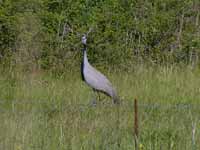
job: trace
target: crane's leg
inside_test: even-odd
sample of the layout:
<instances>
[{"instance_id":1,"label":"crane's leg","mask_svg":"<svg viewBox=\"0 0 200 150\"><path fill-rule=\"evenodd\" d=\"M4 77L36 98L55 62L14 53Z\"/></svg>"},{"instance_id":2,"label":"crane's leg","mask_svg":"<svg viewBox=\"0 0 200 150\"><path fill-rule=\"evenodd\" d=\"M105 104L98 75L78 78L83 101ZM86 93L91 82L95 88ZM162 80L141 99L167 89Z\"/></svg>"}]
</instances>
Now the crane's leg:
<instances>
[{"instance_id":1,"label":"crane's leg","mask_svg":"<svg viewBox=\"0 0 200 150\"><path fill-rule=\"evenodd\" d=\"M100 98L100 94L97 90L96 92L98 96L98 101L102 100Z\"/></svg>"},{"instance_id":2,"label":"crane's leg","mask_svg":"<svg viewBox=\"0 0 200 150\"><path fill-rule=\"evenodd\" d=\"M93 97L91 102L92 106L96 106L97 102L96 101L96 92L97 92L94 88L93 90Z\"/></svg>"},{"instance_id":3,"label":"crane's leg","mask_svg":"<svg viewBox=\"0 0 200 150\"><path fill-rule=\"evenodd\" d=\"M97 90L93 89L93 94L94 96L91 102L92 105L95 106L97 105L97 96L98 98L98 103L101 99L100 98L100 94Z\"/></svg>"}]
</instances>

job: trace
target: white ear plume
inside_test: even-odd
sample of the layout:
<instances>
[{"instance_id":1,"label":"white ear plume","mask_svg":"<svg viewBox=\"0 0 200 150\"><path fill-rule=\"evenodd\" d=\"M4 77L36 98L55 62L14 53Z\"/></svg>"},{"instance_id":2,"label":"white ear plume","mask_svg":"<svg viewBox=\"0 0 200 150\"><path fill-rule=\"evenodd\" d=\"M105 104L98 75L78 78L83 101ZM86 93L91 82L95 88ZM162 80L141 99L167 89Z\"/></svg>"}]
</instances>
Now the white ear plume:
<instances>
[{"instance_id":1,"label":"white ear plume","mask_svg":"<svg viewBox=\"0 0 200 150\"><path fill-rule=\"evenodd\" d=\"M82 44L86 45L87 40L86 35L83 35L82 38Z\"/></svg>"}]
</instances>

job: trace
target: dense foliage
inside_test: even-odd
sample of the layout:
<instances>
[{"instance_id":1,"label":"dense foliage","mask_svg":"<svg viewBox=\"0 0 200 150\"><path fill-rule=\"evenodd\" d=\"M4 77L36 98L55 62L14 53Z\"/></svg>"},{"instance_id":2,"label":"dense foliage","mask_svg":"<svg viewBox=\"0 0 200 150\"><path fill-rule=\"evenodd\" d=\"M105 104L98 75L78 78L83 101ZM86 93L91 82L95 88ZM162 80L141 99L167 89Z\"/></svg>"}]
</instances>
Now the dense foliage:
<instances>
[{"instance_id":1,"label":"dense foliage","mask_svg":"<svg viewBox=\"0 0 200 150\"><path fill-rule=\"evenodd\" d=\"M188 64L195 66L199 64L198 60L200 53L200 0L109 0L0 0L0 59L1 63L4 67L11 66L17 66L24 69L45 69L68 70L80 64L81 52L80 36L92 28L88 41L89 45L89 58L92 63L103 67L107 66L124 68L131 67L136 63L167 64L175 64L179 63Z\"/></svg>"}]
</instances>

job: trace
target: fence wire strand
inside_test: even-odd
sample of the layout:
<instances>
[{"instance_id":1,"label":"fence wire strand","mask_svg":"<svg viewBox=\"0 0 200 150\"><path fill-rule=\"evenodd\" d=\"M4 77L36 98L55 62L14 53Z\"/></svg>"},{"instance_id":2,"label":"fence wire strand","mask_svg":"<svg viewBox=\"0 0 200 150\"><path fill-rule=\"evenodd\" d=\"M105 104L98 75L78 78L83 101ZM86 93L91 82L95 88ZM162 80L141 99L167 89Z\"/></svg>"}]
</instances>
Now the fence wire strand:
<instances>
[{"instance_id":1,"label":"fence wire strand","mask_svg":"<svg viewBox=\"0 0 200 150\"><path fill-rule=\"evenodd\" d=\"M63 102L59 104L56 103L56 101L52 101L40 100L35 101L33 100L11 100L13 101L7 100L0 100L0 112L9 111L10 111L9 107L5 107L7 106L11 106L14 110L15 107L19 107L25 105L31 105L33 106L28 106L29 108L38 106L37 107L42 109L43 110L39 110L43 112L53 110L61 111L68 110L73 110L71 109L83 111L87 109L91 109L96 107L101 108L105 108L114 107L115 105L111 103L99 103L95 106L94 106L90 103L71 103ZM138 102L138 108L141 109L159 109L166 110L170 109L183 110L192 109L190 110L199 109L199 105L197 105L190 103L178 103L174 104L164 103L156 103L150 102L152 103L146 103L139 101ZM133 108L134 110L134 101L123 101L120 105L121 108ZM44 106L49 106L46 108L44 108Z\"/></svg>"}]
</instances>

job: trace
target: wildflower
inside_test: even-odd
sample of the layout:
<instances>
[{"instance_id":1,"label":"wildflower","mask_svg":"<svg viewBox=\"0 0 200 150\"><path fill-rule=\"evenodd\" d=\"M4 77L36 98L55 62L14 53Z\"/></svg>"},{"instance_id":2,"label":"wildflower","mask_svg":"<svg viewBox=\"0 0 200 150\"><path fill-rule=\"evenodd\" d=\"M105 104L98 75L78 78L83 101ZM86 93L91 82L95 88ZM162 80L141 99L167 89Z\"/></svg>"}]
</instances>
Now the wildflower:
<instances>
[{"instance_id":1,"label":"wildflower","mask_svg":"<svg viewBox=\"0 0 200 150\"><path fill-rule=\"evenodd\" d=\"M144 147L143 144L140 143L139 146L139 150L143 150Z\"/></svg>"}]
</instances>

